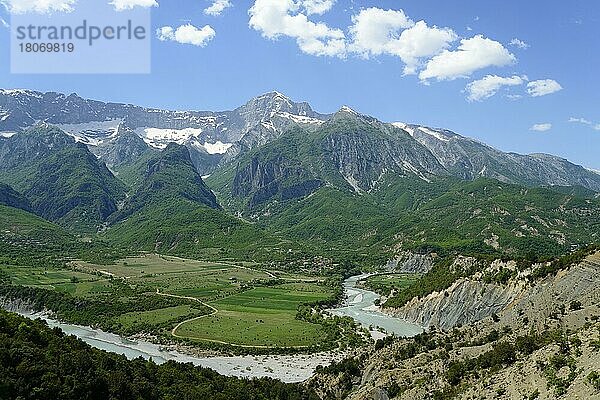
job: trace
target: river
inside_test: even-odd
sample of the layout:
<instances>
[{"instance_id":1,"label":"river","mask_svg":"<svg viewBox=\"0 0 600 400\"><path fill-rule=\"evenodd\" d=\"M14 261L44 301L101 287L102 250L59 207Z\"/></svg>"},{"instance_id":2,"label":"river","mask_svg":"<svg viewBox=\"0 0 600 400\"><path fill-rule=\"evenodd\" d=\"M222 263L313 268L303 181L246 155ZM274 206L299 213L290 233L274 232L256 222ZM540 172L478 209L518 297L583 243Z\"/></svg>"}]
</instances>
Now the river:
<instances>
[{"instance_id":1,"label":"river","mask_svg":"<svg viewBox=\"0 0 600 400\"><path fill-rule=\"evenodd\" d=\"M211 369L223 375L245 378L252 378L269 377L288 383L301 382L311 377L319 364L325 366L345 358L345 354L339 351L310 354L282 355L194 357L177 351L166 351L156 344L139 340L133 341L117 335L88 327L62 323L52 319L42 313L18 312L22 315L32 319L40 318L46 321L50 327L58 327L66 333L75 336L92 346L107 351L124 355L129 359L141 357L145 359L151 359L159 365L170 360L192 364Z\"/></svg>"},{"instance_id":2,"label":"river","mask_svg":"<svg viewBox=\"0 0 600 400\"><path fill-rule=\"evenodd\" d=\"M247 378L260 377L269 377L290 383L303 381L311 377L318 365L328 365L345 357L343 352L326 352L314 354L243 356L196 357L176 351L166 351L159 345L139 340L133 341L117 335L89 327L63 323L54 320L42 313L19 312L29 318L42 318L52 327L58 327L68 334L76 336L93 347L123 355L130 359L138 358L151 359L159 365L170 360L193 363L195 365L212 369L223 375ZM422 328L388 316L378 311L373 302L380 297L375 293L367 290L356 288L356 283L368 275L362 275L349 278L343 283L347 299L345 306L329 311L337 315L350 316L366 327L378 327L389 333L407 337L422 333ZM386 336L375 329L370 329L374 338Z\"/></svg>"},{"instance_id":3,"label":"river","mask_svg":"<svg viewBox=\"0 0 600 400\"><path fill-rule=\"evenodd\" d=\"M369 273L348 278L344 283L344 291L346 296L346 300L343 306L338 308L327 310L335 315L351 317L365 327L369 329L374 338L380 338L389 334L393 334L400 337L411 337L419 334L424 331L422 327L390 316L379 311L378 307L375 305L375 301L381 297L374 292L356 287L358 282L368 277Z\"/></svg>"}]
</instances>

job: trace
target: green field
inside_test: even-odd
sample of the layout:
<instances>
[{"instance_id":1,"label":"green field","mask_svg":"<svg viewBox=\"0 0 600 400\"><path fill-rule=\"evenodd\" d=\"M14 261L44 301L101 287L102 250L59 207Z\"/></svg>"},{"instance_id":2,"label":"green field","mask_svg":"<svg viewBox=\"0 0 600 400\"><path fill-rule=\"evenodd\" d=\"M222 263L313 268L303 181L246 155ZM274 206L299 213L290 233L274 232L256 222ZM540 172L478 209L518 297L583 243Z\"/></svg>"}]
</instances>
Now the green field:
<instances>
[{"instance_id":1,"label":"green field","mask_svg":"<svg viewBox=\"0 0 600 400\"><path fill-rule=\"evenodd\" d=\"M6 266L0 266L14 284L49 289L93 302L104 312L107 326L128 334L142 331L171 337L173 328L177 337L204 342L226 343L237 346L276 347L300 347L317 345L325 339L326 334L322 326L295 319L299 306L330 298L333 292L321 279L305 275L261 270L251 263L239 264L197 261L153 254L123 259L107 266L77 261L69 263L69 269L52 269Z\"/></svg>"},{"instance_id":2,"label":"green field","mask_svg":"<svg viewBox=\"0 0 600 400\"><path fill-rule=\"evenodd\" d=\"M265 346L269 347L308 346L323 340L325 335L320 326L297 320L295 318L298 305L328 298L328 293L318 286L312 285L312 291L308 291L308 286L304 284L304 291L290 291L289 284L273 287L255 288L212 303L219 311L211 316L184 323L175 331L178 336L199 340L226 342L240 346Z\"/></svg>"},{"instance_id":3,"label":"green field","mask_svg":"<svg viewBox=\"0 0 600 400\"><path fill-rule=\"evenodd\" d=\"M66 284L74 280L81 282L89 282L101 280L98 276L93 274L78 271L64 270L49 269L38 267L17 266L9 265L1 265L0 269L10 276L13 284L27 286L46 286L55 287L61 284Z\"/></svg>"},{"instance_id":4,"label":"green field","mask_svg":"<svg viewBox=\"0 0 600 400\"><path fill-rule=\"evenodd\" d=\"M133 312L124 314L119 317L119 320L124 326L129 327L145 323L153 325L156 325L175 320L182 317L192 317L201 315L200 311L188 305L183 305L181 306L171 307L155 310L139 312Z\"/></svg>"}]
</instances>

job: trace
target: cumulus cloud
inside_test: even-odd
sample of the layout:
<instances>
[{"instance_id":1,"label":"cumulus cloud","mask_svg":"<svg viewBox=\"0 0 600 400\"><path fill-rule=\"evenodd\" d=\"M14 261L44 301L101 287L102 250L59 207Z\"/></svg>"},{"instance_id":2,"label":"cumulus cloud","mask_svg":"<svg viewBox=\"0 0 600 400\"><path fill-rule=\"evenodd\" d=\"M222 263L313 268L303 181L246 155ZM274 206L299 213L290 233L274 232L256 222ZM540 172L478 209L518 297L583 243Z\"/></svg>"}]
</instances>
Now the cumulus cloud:
<instances>
[{"instance_id":1,"label":"cumulus cloud","mask_svg":"<svg viewBox=\"0 0 600 400\"><path fill-rule=\"evenodd\" d=\"M207 15L217 16L221 14L224 10L233 6L231 2L228 0L214 0L213 3L209 7L204 10L204 13Z\"/></svg>"},{"instance_id":2,"label":"cumulus cloud","mask_svg":"<svg viewBox=\"0 0 600 400\"><path fill-rule=\"evenodd\" d=\"M415 74L422 59L431 57L450 47L451 42L456 41L458 37L454 31L448 28L429 27L425 21L414 22L406 16L403 10L384 10L375 7L361 10L359 14L352 17L353 25L349 28L352 39L349 49L365 57L374 56L385 54L398 57L405 63L404 74Z\"/></svg>"},{"instance_id":3,"label":"cumulus cloud","mask_svg":"<svg viewBox=\"0 0 600 400\"><path fill-rule=\"evenodd\" d=\"M495 75L488 75L483 78L469 83L465 89L468 95L467 98L470 101L480 101L492 97L504 86L519 86L525 83L528 78L515 75L511 77L503 77Z\"/></svg>"},{"instance_id":4,"label":"cumulus cloud","mask_svg":"<svg viewBox=\"0 0 600 400\"><path fill-rule=\"evenodd\" d=\"M113 0L109 3L114 6L116 11L123 11L130 10L136 7L147 8L154 7L158 7L158 3L154 0Z\"/></svg>"},{"instance_id":5,"label":"cumulus cloud","mask_svg":"<svg viewBox=\"0 0 600 400\"><path fill-rule=\"evenodd\" d=\"M165 26L157 30L157 38L162 41L174 41L183 44L190 44L195 46L204 47L216 36L216 33L211 26L207 25L202 28L198 28L190 24L186 24L178 27L176 29L170 26Z\"/></svg>"},{"instance_id":6,"label":"cumulus cloud","mask_svg":"<svg viewBox=\"0 0 600 400\"><path fill-rule=\"evenodd\" d=\"M529 129L532 131L540 132L544 132L548 131L552 129L552 124L550 123L543 123L539 124L535 124Z\"/></svg>"},{"instance_id":7,"label":"cumulus cloud","mask_svg":"<svg viewBox=\"0 0 600 400\"><path fill-rule=\"evenodd\" d=\"M266 38L276 40L282 36L286 36L295 39L300 49L305 53L318 56L333 56L344 57L346 53L346 44L344 32L339 29L331 28L322 22L314 22L308 19L308 15L315 9L309 7L322 2L308 1L296 3L292 0L257 0L249 11L250 18L249 26L259 32Z\"/></svg>"},{"instance_id":8,"label":"cumulus cloud","mask_svg":"<svg viewBox=\"0 0 600 400\"><path fill-rule=\"evenodd\" d=\"M114 0L110 2L114 7L116 11L123 11L132 9L136 7L147 8L154 7L158 6L157 0Z\"/></svg>"},{"instance_id":9,"label":"cumulus cloud","mask_svg":"<svg viewBox=\"0 0 600 400\"><path fill-rule=\"evenodd\" d=\"M524 50L528 49L530 46L529 44L517 38L513 38L509 44L513 46L517 47Z\"/></svg>"},{"instance_id":10,"label":"cumulus cloud","mask_svg":"<svg viewBox=\"0 0 600 400\"><path fill-rule=\"evenodd\" d=\"M451 80L468 77L475 71L489 67L495 66L500 67L509 65L516 62L516 58L499 42L486 38L481 35L476 36L468 39L462 39L457 50L453 51L445 50L440 54L429 60L424 70L419 74L419 78L423 81L430 79L445 80Z\"/></svg>"},{"instance_id":11,"label":"cumulus cloud","mask_svg":"<svg viewBox=\"0 0 600 400\"><path fill-rule=\"evenodd\" d=\"M328 11L333 7L337 0L303 0L301 3L303 7L308 15L315 14L321 15Z\"/></svg>"},{"instance_id":12,"label":"cumulus cloud","mask_svg":"<svg viewBox=\"0 0 600 400\"><path fill-rule=\"evenodd\" d=\"M548 95L559 91L564 88L556 81L551 79L547 79L545 80L539 80L530 82L527 86L528 93L533 97L538 97Z\"/></svg>"},{"instance_id":13,"label":"cumulus cloud","mask_svg":"<svg viewBox=\"0 0 600 400\"><path fill-rule=\"evenodd\" d=\"M294 39L303 53L319 56L331 56L343 58L353 54L366 58L383 55L397 57L404 63L404 74L419 74L419 78L426 84L430 79L447 80L470 76L473 72L492 66L502 67L516 62L516 57L512 54L499 42L486 38L481 35L461 40L458 48L452 49L459 37L452 29L428 25L425 21L414 22L402 10L384 9L373 7L362 9L352 17L352 24L348 28L348 38L343 30L314 19L314 15L320 15L330 10L337 0L255 0L249 11L249 27L261 33L266 39L277 40L285 36Z\"/></svg>"},{"instance_id":14,"label":"cumulus cloud","mask_svg":"<svg viewBox=\"0 0 600 400\"><path fill-rule=\"evenodd\" d=\"M0 0L0 4L4 5L9 12L13 14L35 13L44 14L56 12L73 12L73 7L77 0Z\"/></svg>"}]
</instances>

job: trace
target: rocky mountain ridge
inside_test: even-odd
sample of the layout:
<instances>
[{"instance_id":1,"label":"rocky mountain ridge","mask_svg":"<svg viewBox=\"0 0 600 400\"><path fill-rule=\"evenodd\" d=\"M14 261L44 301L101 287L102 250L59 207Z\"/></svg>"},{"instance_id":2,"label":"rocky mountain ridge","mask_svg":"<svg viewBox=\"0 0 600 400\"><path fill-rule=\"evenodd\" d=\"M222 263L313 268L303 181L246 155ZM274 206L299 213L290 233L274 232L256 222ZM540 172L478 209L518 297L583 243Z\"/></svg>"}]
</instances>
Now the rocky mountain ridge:
<instances>
[{"instance_id":1,"label":"rocky mountain ridge","mask_svg":"<svg viewBox=\"0 0 600 400\"><path fill-rule=\"evenodd\" d=\"M172 111L140 107L129 104L108 103L84 99L75 94L44 93L28 90L1 90L0 91L0 136L6 138L41 122L58 126L77 141L85 144L113 170L123 164L135 162L146 149L164 149L170 142L186 146L199 173L203 176L211 174L249 152L279 139L291 129L301 127L309 133L325 129L326 123L342 118L352 119L357 124L368 124L381 135L358 136L342 131L327 137L319 144L327 152L331 152L338 169L349 184L349 190L360 191L372 189L382 174L394 172L398 169L410 172L423 179L427 179L427 175L448 175L469 180L484 177L530 186L550 185L567 186L577 185L600 192L600 175L558 157L546 155L523 155L501 152L475 140L461 136L451 131L401 123L388 124L361 114L347 107L332 115L318 113L306 102L294 102L279 92L266 93L231 111ZM392 144L381 136L395 137ZM365 176L363 183L355 175ZM355 156L359 153L363 154L360 161ZM132 131L141 141L134 137Z\"/></svg>"}]
</instances>

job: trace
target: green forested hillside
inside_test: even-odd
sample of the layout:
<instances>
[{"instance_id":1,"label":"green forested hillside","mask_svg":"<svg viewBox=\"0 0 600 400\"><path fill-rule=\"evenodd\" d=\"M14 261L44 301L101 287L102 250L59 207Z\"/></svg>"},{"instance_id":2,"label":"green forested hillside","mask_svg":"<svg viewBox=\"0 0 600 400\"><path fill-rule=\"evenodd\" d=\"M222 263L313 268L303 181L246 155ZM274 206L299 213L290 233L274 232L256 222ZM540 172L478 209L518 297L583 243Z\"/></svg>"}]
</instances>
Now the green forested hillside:
<instances>
[{"instance_id":1,"label":"green forested hillside","mask_svg":"<svg viewBox=\"0 0 600 400\"><path fill-rule=\"evenodd\" d=\"M195 169L187 149L183 146L172 143L163 151L151 157L146 161L137 165L140 179L131 196L127 199L123 208L110 217L111 222L123 220L145 208L158 207L180 200L184 200L201 205L213 208L220 208L213 193L205 184Z\"/></svg>"},{"instance_id":2,"label":"green forested hillside","mask_svg":"<svg viewBox=\"0 0 600 400\"><path fill-rule=\"evenodd\" d=\"M266 254L266 248L273 249L280 245L280 241L250 223L241 220L220 209L214 194L205 184L196 171L186 148L172 143L164 150L138 166L139 170L140 180L134 192L120 211L110 217L111 226L104 235L116 244L129 247L133 249L183 255L191 257L228 258L251 259Z\"/></svg>"},{"instance_id":3,"label":"green forested hillside","mask_svg":"<svg viewBox=\"0 0 600 400\"><path fill-rule=\"evenodd\" d=\"M76 231L96 231L98 227L106 218L117 210L117 204L124 196L124 185L113 176L103 163L102 165L83 145L76 145L64 149L42 160L31 178L28 187L25 191L25 195L29 198L36 213L50 220L55 221Z\"/></svg>"},{"instance_id":4,"label":"green forested hillside","mask_svg":"<svg viewBox=\"0 0 600 400\"><path fill-rule=\"evenodd\" d=\"M183 199L174 199L163 204L154 203L141 209L126 220L116 223L102 235L116 245L127 246L133 250L152 251L169 254L176 254L199 259L207 258L212 259L233 258L242 260L246 259L263 258L269 253L275 259L281 251L281 241L250 223L245 222L218 210ZM290 246L285 245L285 251ZM268 249L275 249L272 253Z\"/></svg>"},{"instance_id":5,"label":"green forested hillside","mask_svg":"<svg viewBox=\"0 0 600 400\"><path fill-rule=\"evenodd\" d=\"M4 184L0 183L0 204L3 205L20 209L27 211L31 211L31 205L27 199L21 194L14 190L11 186Z\"/></svg>"},{"instance_id":6,"label":"green forested hillside","mask_svg":"<svg viewBox=\"0 0 600 400\"><path fill-rule=\"evenodd\" d=\"M77 232L96 232L98 228L108 216L116 211L118 202L125 196L124 185L113 176L103 163L90 153L86 146L77 143L58 128L45 125L40 125L22 134L14 136L0 143L0 180L10 184L27 198L36 214Z\"/></svg>"},{"instance_id":7,"label":"green forested hillside","mask_svg":"<svg viewBox=\"0 0 600 400\"><path fill-rule=\"evenodd\" d=\"M600 201L563 194L545 188L526 188L485 179L467 182L450 179L436 179L430 183L417 179L390 177L382 182L378 190L371 194L358 195L331 188L323 188L306 198L271 207L271 216L261 218L260 225L268 229L323 248L352 249L374 253L399 247L421 251L434 251L442 253L487 254L522 256L532 253L548 256L555 256L568 251L572 245L580 246L600 240Z\"/></svg>"}]
</instances>

